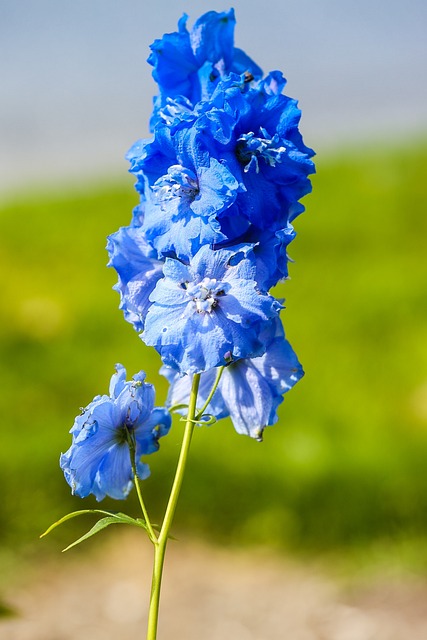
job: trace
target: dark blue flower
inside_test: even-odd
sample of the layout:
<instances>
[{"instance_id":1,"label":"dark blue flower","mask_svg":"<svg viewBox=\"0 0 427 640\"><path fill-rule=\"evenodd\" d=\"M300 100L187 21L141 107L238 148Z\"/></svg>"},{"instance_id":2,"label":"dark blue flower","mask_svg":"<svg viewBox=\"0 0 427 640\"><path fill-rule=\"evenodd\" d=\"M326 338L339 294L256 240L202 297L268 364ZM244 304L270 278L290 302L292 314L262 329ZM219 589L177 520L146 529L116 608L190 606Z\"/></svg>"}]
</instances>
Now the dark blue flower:
<instances>
[{"instance_id":1,"label":"dark blue flower","mask_svg":"<svg viewBox=\"0 0 427 640\"><path fill-rule=\"evenodd\" d=\"M166 258L164 268L164 278L160 279L150 297L151 305L148 312L142 337L146 344L156 348L165 364L184 373L200 372L224 364L231 358L237 359L262 354L266 345L259 338L263 323L278 315L281 306L279 302L259 289L256 280L256 262L250 247L213 250L204 245L188 265L176 259Z\"/></svg>"},{"instance_id":2,"label":"dark blue flower","mask_svg":"<svg viewBox=\"0 0 427 640\"><path fill-rule=\"evenodd\" d=\"M283 400L283 395L294 386L304 374L302 367L289 343L285 338L280 320L278 318L265 325L261 336L266 342L266 351L261 357L245 358L229 364L224 370L217 389L205 412L214 416L218 419L230 416L237 432L261 441L264 428L277 422L277 408ZM161 371L168 379L171 384L168 396L168 405L188 403L191 380L189 376L181 376L171 369L162 366ZM213 369L202 374L199 387L198 406L204 405L215 379L217 370Z\"/></svg>"},{"instance_id":3,"label":"dark blue flower","mask_svg":"<svg viewBox=\"0 0 427 640\"><path fill-rule=\"evenodd\" d=\"M265 79L247 86L242 77L231 74L218 84L210 100L200 104L191 126L200 132L212 158L220 158L235 177L241 188L233 206L223 210L218 218L224 233L229 219L238 215L245 218L257 228L275 230L284 227L305 209L298 201L312 189L308 176L316 171L311 158L315 153L303 143L298 127L301 114L296 101L281 93L286 81L279 71L270 73Z\"/></svg>"},{"instance_id":4,"label":"dark blue flower","mask_svg":"<svg viewBox=\"0 0 427 640\"><path fill-rule=\"evenodd\" d=\"M159 438L169 431L171 421L169 412L163 408L154 408L154 397L155 393L153 385L145 383L145 373L141 372L133 377L133 381L126 381L126 372L122 365L116 365L117 373L112 376L110 386L110 395L97 396L76 419L71 431L72 435L72 445L66 453L61 455L60 465L74 494L84 498L92 493L99 502L107 495L116 499L123 499L128 495L133 483L133 475L130 455L133 447L137 474L142 480L150 474L149 466L141 461L141 456L157 451Z\"/></svg>"},{"instance_id":5,"label":"dark blue flower","mask_svg":"<svg viewBox=\"0 0 427 640\"><path fill-rule=\"evenodd\" d=\"M201 100L210 97L219 79L230 72L245 73L252 78L262 76L262 70L243 51L233 46L235 21L234 10L228 12L207 12L196 21L190 32L186 28L187 17L185 13L178 23L178 32L163 35L162 39L155 40L151 47L151 53L147 61L154 66L153 77L159 86L160 96L155 100L153 117L151 121L152 129L156 125L160 108L164 106L168 98L182 97L187 99L190 105L194 105Z\"/></svg>"},{"instance_id":6,"label":"dark blue flower","mask_svg":"<svg viewBox=\"0 0 427 640\"><path fill-rule=\"evenodd\" d=\"M298 126L301 113L295 101L281 93L286 81L279 72L272 72L266 79L247 84L243 76L231 74L219 82L211 98L200 101L193 109L184 101L170 100L161 112L162 120L156 127L154 139L137 142L129 151L130 171L138 177L137 187L145 204L144 229L147 238L162 256L174 254L184 260L190 259L203 244L210 244L217 248L241 242L258 243L262 235L281 233L284 243L292 239L290 222L305 209L299 200L312 189L308 175L314 172L313 151L304 145ZM270 274L270 283L288 274L285 263L276 275Z\"/></svg>"}]
</instances>

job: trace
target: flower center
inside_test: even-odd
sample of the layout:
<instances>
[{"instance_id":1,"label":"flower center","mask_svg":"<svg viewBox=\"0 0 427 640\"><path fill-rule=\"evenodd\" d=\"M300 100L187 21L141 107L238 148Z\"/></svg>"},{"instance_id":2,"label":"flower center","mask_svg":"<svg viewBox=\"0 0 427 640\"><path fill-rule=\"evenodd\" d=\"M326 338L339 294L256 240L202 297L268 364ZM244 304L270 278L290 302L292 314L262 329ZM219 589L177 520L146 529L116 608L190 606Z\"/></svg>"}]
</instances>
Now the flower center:
<instances>
[{"instance_id":1,"label":"flower center","mask_svg":"<svg viewBox=\"0 0 427 640\"><path fill-rule=\"evenodd\" d=\"M271 138L264 128L260 126L259 136L255 136L253 132L243 134L238 138L236 152L238 159L244 165L244 172L248 172L254 168L257 174L259 171L259 158L261 158L272 167L275 167L277 163L281 162L286 152L286 147L282 146L280 137L277 133Z\"/></svg>"},{"instance_id":2,"label":"flower center","mask_svg":"<svg viewBox=\"0 0 427 640\"><path fill-rule=\"evenodd\" d=\"M115 432L115 436L116 443L121 445L126 444L132 449L135 449L135 435L134 430L135 428L134 421L131 416L131 411L130 407L129 407L126 415L123 422L116 428ZM131 388L131 394L133 397L133 389L138 386L141 386L141 382L137 381L133 381Z\"/></svg>"},{"instance_id":3,"label":"flower center","mask_svg":"<svg viewBox=\"0 0 427 640\"><path fill-rule=\"evenodd\" d=\"M132 427L126 423L124 423L117 427L115 431L115 439L116 443L120 445L129 444L129 438L131 437L131 433Z\"/></svg>"},{"instance_id":4,"label":"flower center","mask_svg":"<svg viewBox=\"0 0 427 640\"><path fill-rule=\"evenodd\" d=\"M218 304L218 298L225 295L229 287L227 283L222 282L212 278L205 277L200 283L188 283L186 287L187 293L194 303L197 313L211 313Z\"/></svg>"},{"instance_id":5,"label":"flower center","mask_svg":"<svg viewBox=\"0 0 427 640\"><path fill-rule=\"evenodd\" d=\"M167 173L159 178L155 183L152 188L160 205L177 197L190 201L194 200L199 191L197 177L194 172L180 165L174 165L169 168Z\"/></svg>"}]
</instances>

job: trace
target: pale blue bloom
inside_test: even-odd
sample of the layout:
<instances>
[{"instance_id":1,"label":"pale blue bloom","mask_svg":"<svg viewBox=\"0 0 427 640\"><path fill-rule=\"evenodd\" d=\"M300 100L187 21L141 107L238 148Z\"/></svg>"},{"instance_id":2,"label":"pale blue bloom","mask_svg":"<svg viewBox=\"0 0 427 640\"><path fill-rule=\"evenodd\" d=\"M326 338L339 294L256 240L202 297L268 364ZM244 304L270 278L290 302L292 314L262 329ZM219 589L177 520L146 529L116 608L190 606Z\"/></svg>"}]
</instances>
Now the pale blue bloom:
<instances>
[{"instance_id":1,"label":"pale blue bloom","mask_svg":"<svg viewBox=\"0 0 427 640\"><path fill-rule=\"evenodd\" d=\"M141 223L147 239L156 250L160 256L175 255L181 259L186 260L194 256L202 245L218 243L227 239L220 227L217 217L235 201L239 186L238 182L225 164L218 159L211 157L196 130L184 129L173 134L166 125L159 125L154 140L140 141L128 153L131 164L130 171L138 177L137 189L143 192L144 208L144 215Z\"/></svg>"},{"instance_id":2,"label":"pale blue bloom","mask_svg":"<svg viewBox=\"0 0 427 640\"><path fill-rule=\"evenodd\" d=\"M253 253L249 247L213 250L204 245L188 265L174 258L166 258L163 270L165 276L160 279L150 297L151 305L146 316L144 333L142 337L146 344L157 349L164 363L184 373L200 372L226 363L231 358L235 359L259 355L265 351L265 345L260 336L263 324L278 314L281 304L271 296L261 291L256 282L256 265Z\"/></svg>"},{"instance_id":3,"label":"pale blue bloom","mask_svg":"<svg viewBox=\"0 0 427 640\"><path fill-rule=\"evenodd\" d=\"M276 318L264 326L262 338L266 341L266 351L262 356L242 359L228 364L223 372L217 389L205 412L219 419L230 416L237 432L261 441L264 428L277 422L277 408L283 400L283 395L294 386L304 374L302 367L289 343L285 338L280 320ZM161 373L166 376L171 384L168 396L168 406L188 403L191 384L191 376L181 376L175 371L167 367L162 367ZM202 374L198 394L198 407L203 406L213 385L218 369L213 369Z\"/></svg>"},{"instance_id":4,"label":"pale blue bloom","mask_svg":"<svg viewBox=\"0 0 427 640\"><path fill-rule=\"evenodd\" d=\"M109 395L97 396L76 419L71 431L72 435L72 444L68 451L60 457L60 465L73 493L83 498L92 493L98 501L107 496L117 499L125 499L133 485L133 478L130 454L129 438L133 443L137 476L142 479L146 478L150 472L148 465L141 461L141 456L155 452L159 449L158 439L168 433L171 423L170 413L164 408L154 408L154 386L145 382L145 373L141 372L134 376L132 381L126 381L126 371L122 365L116 365L116 372L111 379Z\"/></svg>"},{"instance_id":5,"label":"pale blue bloom","mask_svg":"<svg viewBox=\"0 0 427 640\"><path fill-rule=\"evenodd\" d=\"M134 325L135 329L139 331L143 330L145 316L151 304L148 297L154 289L157 282L163 275L162 268L164 263L157 259L157 252L148 242L141 227L131 226L121 228L115 233L108 237L107 249L110 257L108 265L113 267L118 273L119 281L114 287L120 294L120 307L123 311L126 320Z\"/></svg>"}]
</instances>

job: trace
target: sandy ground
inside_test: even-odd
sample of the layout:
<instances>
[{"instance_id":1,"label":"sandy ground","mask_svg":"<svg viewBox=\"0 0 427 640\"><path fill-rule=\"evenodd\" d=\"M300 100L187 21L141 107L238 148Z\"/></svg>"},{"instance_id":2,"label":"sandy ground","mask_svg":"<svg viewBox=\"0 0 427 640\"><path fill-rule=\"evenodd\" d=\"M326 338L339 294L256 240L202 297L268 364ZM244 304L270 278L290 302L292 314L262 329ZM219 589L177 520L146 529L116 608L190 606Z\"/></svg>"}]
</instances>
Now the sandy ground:
<instances>
[{"instance_id":1,"label":"sandy ground","mask_svg":"<svg viewBox=\"0 0 427 640\"><path fill-rule=\"evenodd\" d=\"M379 579L374 583L345 586L313 568L308 568L261 551L231 551L202 545L171 541L166 561L158 640L359 640L427 640L427 580L408 579L391 582ZM0 621L0 638L6 640L134 640L145 638L146 615L151 569L151 546L135 532L118 532L116 536L99 545L89 556L70 552L60 557L58 564L41 567L31 578L31 585L17 584L4 595L20 615Z\"/></svg>"}]
</instances>

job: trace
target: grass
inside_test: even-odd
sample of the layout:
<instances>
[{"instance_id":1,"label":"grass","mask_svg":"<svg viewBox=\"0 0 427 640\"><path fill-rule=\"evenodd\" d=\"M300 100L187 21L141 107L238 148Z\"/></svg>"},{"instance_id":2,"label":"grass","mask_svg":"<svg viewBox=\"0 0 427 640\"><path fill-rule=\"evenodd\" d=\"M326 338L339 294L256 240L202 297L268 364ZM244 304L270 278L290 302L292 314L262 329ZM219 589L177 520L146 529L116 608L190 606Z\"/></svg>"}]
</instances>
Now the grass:
<instances>
[{"instance_id":1,"label":"grass","mask_svg":"<svg viewBox=\"0 0 427 640\"><path fill-rule=\"evenodd\" d=\"M291 246L291 280L278 287L276 294L287 298L283 318L287 333L306 370L306 376L282 404L279 424L267 430L262 445L236 434L228 421L197 429L177 519L177 530L188 529L223 542L266 544L303 551L362 550L383 545L407 545L411 539L424 549L427 520L427 354L425 239L427 235L425 176L427 168L427 145L338 155L319 163L313 194L306 199L307 212L296 221L298 236ZM58 466L59 453L70 446L68 431L80 407L106 390L115 362L123 362L130 375L142 368L156 385L159 404L166 398L166 383L157 374L161 362L153 350L147 349L119 313L114 271L106 269L105 236L128 222L136 199L130 183L99 185L90 192L31 198L31 193L5 206L0 214L2 285L0 350L1 415L0 482L1 487L0 542L4 549L38 550L70 541L83 525L70 523L46 542L37 542L38 534L67 511L95 506L95 502L71 497ZM179 421L151 461L152 476L144 485L149 508L160 518L168 492L182 429ZM106 500L103 506L137 513L136 501L129 499L129 506Z\"/></svg>"}]
</instances>

